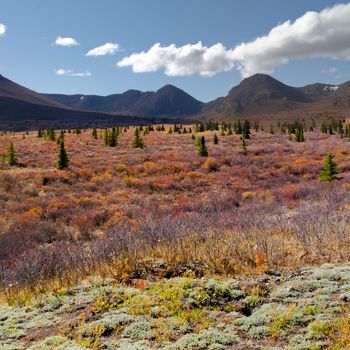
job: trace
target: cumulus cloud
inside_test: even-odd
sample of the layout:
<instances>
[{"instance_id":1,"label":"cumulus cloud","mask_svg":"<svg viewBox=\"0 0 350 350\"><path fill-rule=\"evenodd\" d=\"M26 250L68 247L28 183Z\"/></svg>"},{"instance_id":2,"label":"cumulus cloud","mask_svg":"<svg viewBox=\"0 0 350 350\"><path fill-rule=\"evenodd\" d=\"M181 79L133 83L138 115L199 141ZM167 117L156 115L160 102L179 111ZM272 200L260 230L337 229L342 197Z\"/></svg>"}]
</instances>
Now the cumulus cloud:
<instances>
[{"instance_id":1,"label":"cumulus cloud","mask_svg":"<svg viewBox=\"0 0 350 350\"><path fill-rule=\"evenodd\" d=\"M248 76L254 73L259 72L272 73L277 66L287 63L291 59L298 59L322 57L336 59L350 59L350 4L339 4L331 8L327 8L319 13L315 12L307 12L293 23L287 21L273 28L267 35L260 37L249 43L243 43L235 48L233 57L235 61L239 62L241 71L243 76Z\"/></svg>"},{"instance_id":2,"label":"cumulus cloud","mask_svg":"<svg viewBox=\"0 0 350 350\"><path fill-rule=\"evenodd\" d=\"M78 77L85 77L93 75L88 71L87 70L83 72L75 72L71 70L67 70L60 68L62 69L58 69L54 72L59 76L63 76Z\"/></svg>"},{"instance_id":3,"label":"cumulus cloud","mask_svg":"<svg viewBox=\"0 0 350 350\"><path fill-rule=\"evenodd\" d=\"M66 47L70 47L75 46L79 44L76 40L76 39L68 37L62 37L58 36L53 44Z\"/></svg>"},{"instance_id":4,"label":"cumulus cloud","mask_svg":"<svg viewBox=\"0 0 350 350\"><path fill-rule=\"evenodd\" d=\"M6 32L7 27L3 24L1 22L0 25L0 36L4 35Z\"/></svg>"},{"instance_id":5,"label":"cumulus cloud","mask_svg":"<svg viewBox=\"0 0 350 350\"><path fill-rule=\"evenodd\" d=\"M86 56L97 56L112 55L119 51L119 45L116 43L107 43L103 45L90 50L87 52Z\"/></svg>"},{"instance_id":6,"label":"cumulus cloud","mask_svg":"<svg viewBox=\"0 0 350 350\"><path fill-rule=\"evenodd\" d=\"M270 32L249 42L242 43L231 49L227 49L219 43L210 47L203 46L201 42L193 45L187 45L180 47L173 45L162 47L158 42L147 51L136 53L124 58L116 64L120 67L131 66L133 71L138 73L145 72L152 72L164 69L166 74L171 76L197 74L205 76L211 76L223 71L227 71L237 67L244 78L255 73L271 73L279 66L287 63L292 59L321 58L342 59L350 60L350 3L336 5L319 12L308 12L294 21L287 21L272 28Z\"/></svg>"},{"instance_id":7,"label":"cumulus cloud","mask_svg":"<svg viewBox=\"0 0 350 350\"><path fill-rule=\"evenodd\" d=\"M163 48L159 43L154 44L147 52L135 53L130 56L124 58L116 64L119 67L124 67L131 66L133 71L137 73L150 72L154 72L160 69L164 68L167 75L172 76L180 76L189 75L197 73L203 76L211 76L223 71L231 70L234 66L234 62L232 58L232 50L228 50L220 43L214 45L210 47L204 46L199 42L196 44L189 44L178 48L175 44Z\"/></svg>"}]
</instances>

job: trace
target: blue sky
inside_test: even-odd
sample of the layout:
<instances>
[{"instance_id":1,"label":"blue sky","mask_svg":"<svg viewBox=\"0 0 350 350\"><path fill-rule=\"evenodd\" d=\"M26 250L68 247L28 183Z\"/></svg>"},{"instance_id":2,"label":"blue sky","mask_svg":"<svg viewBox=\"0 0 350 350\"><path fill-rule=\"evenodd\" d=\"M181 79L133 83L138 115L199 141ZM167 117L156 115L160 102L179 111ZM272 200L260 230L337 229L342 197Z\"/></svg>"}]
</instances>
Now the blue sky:
<instances>
[{"instance_id":1,"label":"blue sky","mask_svg":"<svg viewBox=\"0 0 350 350\"><path fill-rule=\"evenodd\" d=\"M0 73L12 80L39 92L96 94L103 95L122 92L129 89L156 90L166 84L173 84L183 89L202 101L207 101L226 94L231 87L238 84L242 78L261 70L290 85L299 86L315 82L339 83L350 79L350 64L347 38L328 36L320 45L310 46L308 29L303 27L306 42L297 43L286 34L282 35L281 43L275 38L267 38L265 43L255 43L251 47L233 51L235 47L243 43L254 42L257 37L267 36L271 29L288 20L292 23L309 11L319 12L340 3L335 1L313 0L282 1L278 0L247 0L243 1L221 0L146 0L0 0L0 24L6 25L6 32L0 38ZM106 43L118 44L118 51L111 54L96 56L86 56L87 52ZM195 52L185 57L184 61L173 56L183 54L187 49L179 49L186 45L195 45L201 40L201 47L191 47ZM75 39L79 44L68 47L54 44L57 37ZM215 54L212 60L200 62L195 54ZM331 21L339 17L339 13L330 13L324 20ZM344 22L350 23L347 12L342 10ZM149 53L150 47L159 42L160 46ZM289 32L298 33L300 28L287 28ZM276 40L280 46L277 53L274 47ZM148 52L146 56L138 55L143 51ZM256 51L260 57L252 56ZM138 54L130 58L133 53Z\"/></svg>"}]
</instances>

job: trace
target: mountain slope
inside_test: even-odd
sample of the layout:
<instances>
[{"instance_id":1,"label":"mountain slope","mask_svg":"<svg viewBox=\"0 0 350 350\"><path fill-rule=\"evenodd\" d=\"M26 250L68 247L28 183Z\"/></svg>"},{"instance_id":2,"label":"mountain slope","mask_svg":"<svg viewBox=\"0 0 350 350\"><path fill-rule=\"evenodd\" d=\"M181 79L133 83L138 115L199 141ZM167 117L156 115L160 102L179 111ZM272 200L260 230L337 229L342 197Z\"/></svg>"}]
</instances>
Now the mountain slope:
<instances>
[{"instance_id":1,"label":"mountain slope","mask_svg":"<svg viewBox=\"0 0 350 350\"><path fill-rule=\"evenodd\" d=\"M70 108L65 105L46 96L26 88L0 75L0 130L23 130L41 127L46 127L52 125L66 127L102 122L105 124L123 124L146 123L144 119L129 116L100 112L78 110Z\"/></svg>"},{"instance_id":2,"label":"mountain slope","mask_svg":"<svg viewBox=\"0 0 350 350\"><path fill-rule=\"evenodd\" d=\"M107 96L85 95L69 95L47 94L43 96L47 97L58 103L66 105L67 107L81 109L108 112L115 112L124 113L142 116L184 116L193 115L201 112L203 103L197 100L182 90L172 85L167 85L154 92L143 92L136 90L129 90L121 94L115 94Z\"/></svg>"},{"instance_id":3,"label":"mountain slope","mask_svg":"<svg viewBox=\"0 0 350 350\"><path fill-rule=\"evenodd\" d=\"M1 75L0 76L0 98L11 98L20 100L24 102L48 106L57 107L65 107L58 102L48 98L45 96L36 92L26 88L18 84L17 84Z\"/></svg>"},{"instance_id":4,"label":"mountain slope","mask_svg":"<svg viewBox=\"0 0 350 350\"><path fill-rule=\"evenodd\" d=\"M280 109L300 103L309 103L313 101L304 92L297 88L286 85L267 75L261 74L257 74L245 79L237 86L231 89L226 97L220 100L212 105L212 110L226 115L243 113L263 108L267 108Z\"/></svg>"}]
</instances>

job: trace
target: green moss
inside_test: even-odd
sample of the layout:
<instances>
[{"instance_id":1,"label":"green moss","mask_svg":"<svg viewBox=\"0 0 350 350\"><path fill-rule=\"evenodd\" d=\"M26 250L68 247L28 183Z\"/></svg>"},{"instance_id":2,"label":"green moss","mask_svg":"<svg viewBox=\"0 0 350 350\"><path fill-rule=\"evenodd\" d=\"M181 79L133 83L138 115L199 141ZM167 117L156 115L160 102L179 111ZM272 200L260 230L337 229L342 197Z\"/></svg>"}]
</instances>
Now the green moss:
<instances>
[{"instance_id":1,"label":"green moss","mask_svg":"<svg viewBox=\"0 0 350 350\"><path fill-rule=\"evenodd\" d=\"M211 329L204 330L197 334L188 334L184 336L177 341L173 344L164 347L164 350L189 350L194 349L198 350L211 349L217 349L222 348L225 346L231 345L237 341L238 339L234 332L232 328L219 329L209 328Z\"/></svg>"},{"instance_id":2,"label":"green moss","mask_svg":"<svg viewBox=\"0 0 350 350\"><path fill-rule=\"evenodd\" d=\"M86 350L86 348L76 344L63 337L59 336L55 336L44 339L43 341L41 341L36 343L29 347L28 350Z\"/></svg>"}]
</instances>

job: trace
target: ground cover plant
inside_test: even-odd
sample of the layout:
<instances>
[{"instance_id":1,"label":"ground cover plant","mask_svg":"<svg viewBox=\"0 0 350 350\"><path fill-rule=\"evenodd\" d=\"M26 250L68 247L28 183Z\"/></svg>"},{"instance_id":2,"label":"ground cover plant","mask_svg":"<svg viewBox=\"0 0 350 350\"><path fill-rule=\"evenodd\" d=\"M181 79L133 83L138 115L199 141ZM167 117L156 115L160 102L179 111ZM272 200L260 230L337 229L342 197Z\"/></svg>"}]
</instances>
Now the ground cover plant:
<instances>
[{"instance_id":1,"label":"ground cover plant","mask_svg":"<svg viewBox=\"0 0 350 350\"><path fill-rule=\"evenodd\" d=\"M207 316L213 311L250 313L264 294L264 290L249 294L232 286L233 293L244 294L247 299L240 310L237 305L230 309L231 298L223 299L228 306L227 310L209 294L200 281L201 277L219 276L225 280L269 273L292 273L302 267L327 263L347 263L350 255L349 214L350 169L348 127L343 124L320 130L312 125L276 125L263 131L255 122L253 128L244 122L232 125L226 124L149 126L109 129L42 130L25 133L1 133L0 138L0 219L0 279L2 300L13 307L24 308L51 294L58 308L72 289L83 280L90 277L112 278L113 284L127 286L127 292L99 294L95 312L112 312L113 333L119 329L119 316L132 328L120 328L119 332L128 332L120 338L125 349L155 347L154 342L186 349L187 343L207 344L207 338L220 338L212 349L234 345L234 333L246 332L276 340L276 347L289 345L284 340L279 344L279 339L287 334L293 334L294 319L300 310L297 302L291 302L267 325L242 323L236 331L217 332L218 320ZM104 322L91 325L92 330L81 331L82 323L63 332L57 332L47 341L55 343L57 348L102 348L101 341L109 333ZM346 337L346 320L335 324L314 326L331 328L324 342L331 344L338 333ZM51 324L62 324L56 312L46 314L33 309ZM193 289L199 288L202 299L183 305L182 298L190 298ZM172 333L172 327L188 329L181 341L177 332ZM25 329L15 326L13 339L20 339ZM50 348L50 344L39 343L36 348ZM123 315L113 313L120 308L127 310ZM197 334L201 339L191 339L190 334ZM142 343L149 335L151 343ZM108 348L119 348L113 342ZM133 338L133 333L145 335ZM163 287L164 295L159 294Z\"/></svg>"}]
</instances>

